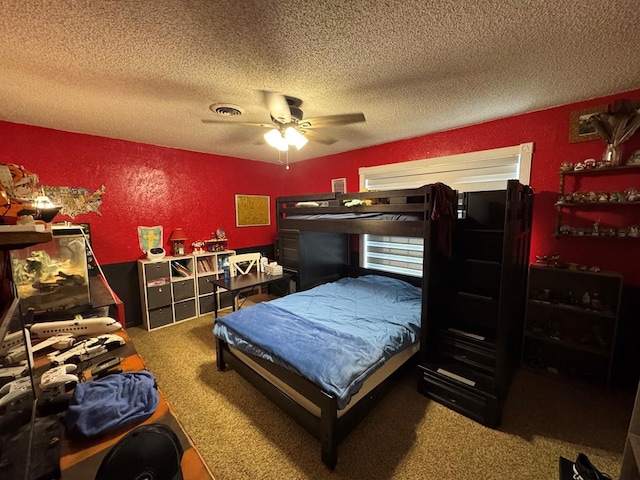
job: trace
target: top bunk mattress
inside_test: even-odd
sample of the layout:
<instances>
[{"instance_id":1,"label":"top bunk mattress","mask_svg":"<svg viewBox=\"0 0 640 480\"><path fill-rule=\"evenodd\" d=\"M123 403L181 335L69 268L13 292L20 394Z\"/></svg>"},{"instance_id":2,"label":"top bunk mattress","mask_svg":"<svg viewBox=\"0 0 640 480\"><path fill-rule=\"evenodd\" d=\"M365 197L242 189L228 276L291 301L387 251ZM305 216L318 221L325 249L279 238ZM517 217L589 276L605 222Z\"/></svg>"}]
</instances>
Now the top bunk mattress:
<instances>
[{"instance_id":1,"label":"top bunk mattress","mask_svg":"<svg viewBox=\"0 0 640 480\"><path fill-rule=\"evenodd\" d=\"M293 215L289 214L286 218L289 220L299 219L308 220L333 220L356 219L382 220L385 221L422 221L421 217L416 215L398 214L372 213L363 213L353 212L351 213L318 214L300 215Z\"/></svg>"},{"instance_id":2,"label":"top bunk mattress","mask_svg":"<svg viewBox=\"0 0 640 480\"><path fill-rule=\"evenodd\" d=\"M431 223L441 218L450 223L455 216L455 192L445 184L436 183L412 189L351 193L328 193L280 197L276 198L277 222L279 230L320 231L353 234L378 234L417 237L429 236Z\"/></svg>"},{"instance_id":3,"label":"top bunk mattress","mask_svg":"<svg viewBox=\"0 0 640 480\"><path fill-rule=\"evenodd\" d=\"M358 392L367 378L395 354L419 341L422 295L421 289L401 280L375 275L354 278L345 278L301 292L234 312L217 320L213 330L215 335L239 350L260 357L289 369L305 377L336 397L339 409L344 408L354 394Z\"/></svg>"}]
</instances>

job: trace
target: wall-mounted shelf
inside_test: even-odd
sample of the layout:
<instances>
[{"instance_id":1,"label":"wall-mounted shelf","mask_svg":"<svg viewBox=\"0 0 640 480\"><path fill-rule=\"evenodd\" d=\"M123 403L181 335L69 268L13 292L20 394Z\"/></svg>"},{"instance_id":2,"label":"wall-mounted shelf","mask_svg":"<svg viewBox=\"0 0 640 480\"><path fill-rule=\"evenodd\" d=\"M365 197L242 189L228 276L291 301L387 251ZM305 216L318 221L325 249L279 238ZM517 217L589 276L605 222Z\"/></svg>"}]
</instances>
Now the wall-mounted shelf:
<instances>
[{"instance_id":1,"label":"wall-mounted shelf","mask_svg":"<svg viewBox=\"0 0 640 480\"><path fill-rule=\"evenodd\" d=\"M228 239L224 238L225 239L219 239L209 239L203 241L206 245L207 252L223 252L228 250Z\"/></svg>"},{"instance_id":2,"label":"wall-mounted shelf","mask_svg":"<svg viewBox=\"0 0 640 480\"><path fill-rule=\"evenodd\" d=\"M5 250L16 249L20 249L37 244L52 241L52 235L51 231L36 231L32 230L18 231L14 230L10 231L3 231L0 226L0 249Z\"/></svg>"},{"instance_id":3,"label":"wall-mounted shelf","mask_svg":"<svg viewBox=\"0 0 640 480\"><path fill-rule=\"evenodd\" d=\"M618 174L631 173L635 170L636 171L640 171L640 165L620 165L622 166L617 166L601 168L584 169L580 170L573 170L561 171L558 173L562 176L569 175L575 175L579 176L584 175L595 175Z\"/></svg>"},{"instance_id":4,"label":"wall-mounted shelf","mask_svg":"<svg viewBox=\"0 0 640 480\"><path fill-rule=\"evenodd\" d=\"M579 177L584 176L607 176L640 173L640 165L626 165L622 166L589 169L560 171L559 174L560 178L558 200L554 205L557 210L555 231L553 236L557 238L567 237L619 239L640 239L640 234L629 235L628 231L632 225L625 225L618 227L605 227L596 234L594 230L585 232L582 228L582 234L574 233L575 227L568 227L573 231L567 232L562 220L565 211L591 211L602 209L609 211L622 211L640 205L640 200L632 201L625 200L621 201L599 201L592 199L588 201L570 201L571 192L565 192L565 180L567 176ZM599 219L594 218L594 222Z\"/></svg>"}]
</instances>

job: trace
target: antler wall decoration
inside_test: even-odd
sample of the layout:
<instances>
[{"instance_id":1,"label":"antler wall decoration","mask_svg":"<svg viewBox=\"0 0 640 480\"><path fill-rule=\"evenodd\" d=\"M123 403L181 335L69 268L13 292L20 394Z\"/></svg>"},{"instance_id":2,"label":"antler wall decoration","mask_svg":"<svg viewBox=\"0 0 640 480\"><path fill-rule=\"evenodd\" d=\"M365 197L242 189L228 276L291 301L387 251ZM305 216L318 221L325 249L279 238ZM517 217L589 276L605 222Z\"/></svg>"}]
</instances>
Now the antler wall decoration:
<instances>
[{"instance_id":1,"label":"antler wall decoration","mask_svg":"<svg viewBox=\"0 0 640 480\"><path fill-rule=\"evenodd\" d=\"M638 109L638 104L625 100L620 100L614 104L613 113L599 113L591 116L590 120L596 131L607 145L603 160L614 166L619 165L621 161L622 148L622 144L630 138L640 127L640 109Z\"/></svg>"}]
</instances>

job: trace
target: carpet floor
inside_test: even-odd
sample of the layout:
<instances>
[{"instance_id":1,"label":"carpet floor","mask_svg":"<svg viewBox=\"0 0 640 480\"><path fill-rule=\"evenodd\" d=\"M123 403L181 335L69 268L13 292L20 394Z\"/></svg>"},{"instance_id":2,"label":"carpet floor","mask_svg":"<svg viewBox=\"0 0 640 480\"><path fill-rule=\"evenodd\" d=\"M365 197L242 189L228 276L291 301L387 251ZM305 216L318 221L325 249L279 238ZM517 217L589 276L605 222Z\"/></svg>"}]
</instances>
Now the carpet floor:
<instances>
[{"instance_id":1,"label":"carpet floor","mask_svg":"<svg viewBox=\"0 0 640 480\"><path fill-rule=\"evenodd\" d=\"M216 369L212 315L199 318L150 332L136 326L127 330L148 369L155 374L160 388L217 480L260 479L381 479L492 479L543 480L558 479L558 456L574 459L580 451L587 454L594 465L614 478L619 474L624 444L633 405L634 392L612 389L607 390L565 382L522 369L518 371L508 397L500 429L487 428L419 394L416 388L416 373L407 374L342 442L338 450L338 465L331 473L320 460L320 442L285 414L232 369L221 372Z\"/></svg>"}]
</instances>

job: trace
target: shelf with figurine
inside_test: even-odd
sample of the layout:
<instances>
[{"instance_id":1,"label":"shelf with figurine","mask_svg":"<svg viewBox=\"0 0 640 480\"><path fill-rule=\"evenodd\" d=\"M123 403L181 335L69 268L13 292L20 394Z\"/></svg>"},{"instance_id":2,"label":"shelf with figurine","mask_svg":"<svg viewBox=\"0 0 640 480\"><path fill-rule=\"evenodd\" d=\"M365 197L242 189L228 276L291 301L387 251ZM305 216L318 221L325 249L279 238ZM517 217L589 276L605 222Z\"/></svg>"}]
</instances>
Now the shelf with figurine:
<instances>
[{"instance_id":1,"label":"shelf with figurine","mask_svg":"<svg viewBox=\"0 0 640 480\"><path fill-rule=\"evenodd\" d=\"M609 384L616 342L623 278L618 272L601 271L600 267L561 262L557 254L537 257L538 263L530 265L524 332L523 355L523 364L562 376L568 376L603 384Z\"/></svg>"},{"instance_id":2,"label":"shelf with figurine","mask_svg":"<svg viewBox=\"0 0 640 480\"><path fill-rule=\"evenodd\" d=\"M640 170L640 152L635 152L627 161L626 165L612 165L605 161L597 161L594 159L589 159L574 164L569 162L563 162L560 167L559 175L593 175L614 174L635 173Z\"/></svg>"},{"instance_id":3,"label":"shelf with figurine","mask_svg":"<svg viewBox=\"0 0 640 480\"><path fill-rule=\"evenodd\" d=\"M525 334L527 338L538 341L554 344L568 348L605 357L609 356L609 351L598 346L584 336L567 337L563 334L552 329L550 330L544 325L534 326L531 330L527 330Z\"/></svg>"},{"instance_id":4,"label":"shelf with figurine","mask_svg":"<svg viewBox=\"0 0 640 480\"><path fill-rule=\"evenodd\" d=\"M571 211L583 210L592 212L598 210L609 212L605 216L609 215L614 209L620 212L640 205L640 186L629 186L623 190L604 191L601 189L566 191L565 176L570 175L586 175L640 173L640 152L635 152L627 161L626 165L613 165L609 162L590 159L574 164L567 162L562 163L560 167L560 180L558 197L554 205L557 209L555 237L576 237L587 238L630 239L640 238L640 227L632 221L621 225L604 225L600 223L600 219L593 218L593 223L588 226L573 225L562 218Z\"/></svg>"},{"instance_id":5,"label":"shelf with figurine","mask_svg":"<svg viewBox=\"0 0 640 480\"><path fill-rule=\"evenodd\" d=\"M211 238L206 240L201 240L202 248L209 252L222 252L228 250L228 241L225 230L219 227L216 231L211 233Z\"/></svg>"},{"instance_id":6,"label":"shelf with figurine","mask_svg":"<svg viewBox=\"0 0 640 480\"><path fill-rule=\"evenodd\" d=\"M574 237L598 239L624 239L635 240L640 239L640 226L636 225L622 226L602 226L599 221L593 223L591 227L585 227L573 226L565 224L560 225L554 235L556 238L565 237Z\"/></svg>"},{"instance_id":7,"label":"shelf with figurine","mask_svg":"<svg viewBox=\"0 0 640 480\"><path fill-rule=\"evenodd\" d=\"M640 205L640 188L630 187L623 191L603 192L590 191L586 192L582 191L577 191L559 196L555 205L569 207L575 206L580 207L593 207L611 205Z\"/></svg>"}]
</instances>

